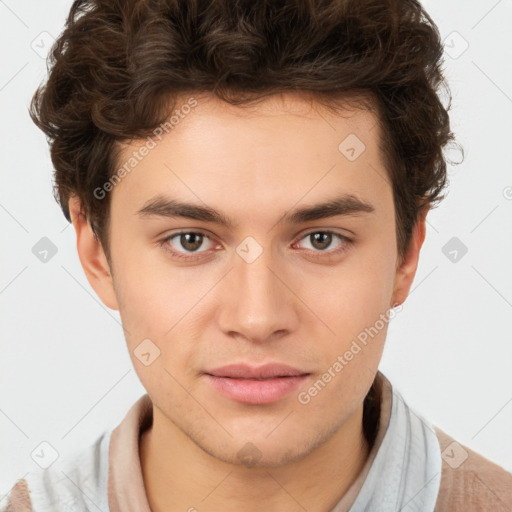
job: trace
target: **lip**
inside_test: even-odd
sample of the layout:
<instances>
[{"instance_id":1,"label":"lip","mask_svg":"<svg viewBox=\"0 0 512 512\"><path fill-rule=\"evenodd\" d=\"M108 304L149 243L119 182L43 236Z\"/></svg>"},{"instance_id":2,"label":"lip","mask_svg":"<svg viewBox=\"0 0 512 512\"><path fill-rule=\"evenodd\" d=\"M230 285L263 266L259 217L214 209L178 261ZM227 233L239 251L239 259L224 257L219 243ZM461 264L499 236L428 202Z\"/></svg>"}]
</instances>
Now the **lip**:
<instances>
[{"instance_id":1,"label":"lip","mask_svg":"<svg viewBox=\"0 0 512 512\"><path fill-rule=\"evenodd\" d=\"M257 367L244 364L232 364L204 372L204 376L215 389L225 396L241 403L254 404L266 404L275 402L282 399L303 383L310 373L290 366L278 363L272 363Z\"/></svg>"}]
</instances>

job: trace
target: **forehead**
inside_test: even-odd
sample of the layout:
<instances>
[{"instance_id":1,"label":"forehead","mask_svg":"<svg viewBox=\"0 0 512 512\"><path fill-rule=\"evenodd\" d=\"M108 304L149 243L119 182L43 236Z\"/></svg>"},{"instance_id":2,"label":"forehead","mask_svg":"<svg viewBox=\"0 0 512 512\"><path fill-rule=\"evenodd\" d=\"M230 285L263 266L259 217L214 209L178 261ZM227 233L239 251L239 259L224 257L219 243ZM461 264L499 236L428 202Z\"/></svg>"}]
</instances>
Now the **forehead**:
<instances>
[{"instance_id":1,"label":"forehead","mask_svg":"<svg viewBox=\"0 0 512 512\"><path fill-rule=\"evenodd\" d=\"M283 94L267 98L249 106L231 105L211 96L183 96L174 104L172 124L148 137L122 146L118 167L126 167L129 161L135 164L114 188L112 201L119 206L122 199L124 213L134 215L151 197L164 195L181 200L205 203L219 211L225 204L239 212L262 214L262 209L289 209L291 203L315 201L328 195L350 194L364 201L377 204L389 200L391 187L381 153L378 120L375 114L367 110L354 108L333 112L305 97L295 94ZM151 147L141 159L142 146Z\"/></svg>"},{"instance_id":2,"label":"forehead","mask_svg":"<svg viewBox=\"0 0 512 512\"><path fill-rule=\"evenodd\" d=\"M368 138L373 130L376 137L378 133L376 106L370 97L352 95L330 102L331 109L318 102L311 96L303 92L276 94L249 104L233 105L220 100L209 93L194 97L197 106L184 110L191 101L191 96L181 96L174 105L173 112L180 115L170 115L168 119L174 118L174 124L171 130L165 130L164 136L172 131L176 139L191 137L199 131L205 142L209 136L213 137L224 132L232 132L234 128L238 139L248 136L256 137L255 142L262 141L268 142L273 139L275 143L286 144L287 138L283 128L297 140L302 135L312 142L308 146L318 145L319 140L324 140L325 145L330 144L347 130L351 130L362 139ZM333 132L334 137L325 138L326 132ZM280 135L274 140L276 134Z\"/></svg>"}]
</instances>

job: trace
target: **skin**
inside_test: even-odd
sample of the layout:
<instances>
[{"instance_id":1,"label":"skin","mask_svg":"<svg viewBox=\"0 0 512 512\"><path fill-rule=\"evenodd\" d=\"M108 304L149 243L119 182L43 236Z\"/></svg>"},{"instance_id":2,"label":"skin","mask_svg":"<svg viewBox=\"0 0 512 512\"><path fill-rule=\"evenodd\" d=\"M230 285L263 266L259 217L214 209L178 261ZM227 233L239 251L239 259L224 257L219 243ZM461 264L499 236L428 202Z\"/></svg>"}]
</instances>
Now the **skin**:
<instances>
[{"instance_id":1,"label":"skin","mask_svg":"<svg viewBox=\"0 0 512 512\"><path fill-rule=\"evenodd\" d=\"M210 96L197 97L198 105L112 190L110 230L112 269L81 210L79 198L72 197L69 203L81 262L90 284L107 307L119 310L134 367L153 404L153 424L141 437L140 451L144 482L152 511L258 511L264 495L266 511L329 511L343 496L361 470L370 452L362 432L363 401L377 372L387 332L387 325L307 404L300 404L296 396L318 380L366 327L373 326L381 314L405 300L413 281L425 232L425 211L419 219L403 262L398 260L392 190L378 145L379 131L373 113L356 109L338 117L299 95L289 93L268 98L251 109L230 106ZM221 395L207 383L201 371L241 361L257 366L269 362L282 362L311 373L304 386L277 402L265 405L242 404ZM137 217L136 212L157 193L219 211L234 221L233 230L208 222L181 218ZM295 225L279 222L284 214L296 208L323 202L345 192L373 205L374 212L332 217ZM179 236L167 242L167 247L196 259L185 261L172 256L161 242L181 230L207 234L196 253L181 244ZM356 134L367 147L352 163L337 148L349 134ZM132 351L148 337L162 352L148 367L142 364ZM256 260L248 264L235 250L247 236L253 237L264 251ZM309 235L330 230L353 239L339 255L333 252L347 242L335 236L324 250ZM251 466L244 464L237 453L250 442L256 447L260 458ZM141 144L140 140L124 146L120 166Z\"/></svg>"}]
</instances>

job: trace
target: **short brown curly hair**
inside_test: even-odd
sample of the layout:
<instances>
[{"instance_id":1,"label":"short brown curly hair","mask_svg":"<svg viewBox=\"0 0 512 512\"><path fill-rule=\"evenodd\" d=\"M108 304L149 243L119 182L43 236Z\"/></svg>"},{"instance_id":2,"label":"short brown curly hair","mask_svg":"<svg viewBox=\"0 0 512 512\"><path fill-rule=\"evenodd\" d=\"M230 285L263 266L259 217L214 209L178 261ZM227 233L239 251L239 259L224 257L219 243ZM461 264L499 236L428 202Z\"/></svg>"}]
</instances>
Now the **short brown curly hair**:
<instances>
[{"instance_id":1,"label":"short brown curly hair","mask_svg":"<svg viewBox=\"0 0 512 512\"><path fill-rule=\"evenodd\" d=\"M392 183L396 217L397 248L400 259L404 256L414 226L424 206L433 206L441 199L447 176L443 147L455 138L450 130L448 111L451 105L451 96L441 68L443 49L438 28L417 0L77 0L72 4L65 28L53 46L48 59L48 79L35 92L30 108L31 119L46 133L55 170L54 194L69 222L68 200L75 193L81 200L83 209L110 262L108 231L110 200L97 198L93 191L108 182L118 163L120 141L146 137L169 116L179 95L193 92L213 94L229 103L242 106L275 93L295 92L306 93L331 110L355 93L365 94L378 113L381 137L380 144ZM449 104L445 109L438 94L442 86L448 92Z\"/></svg>"}]
</instances>

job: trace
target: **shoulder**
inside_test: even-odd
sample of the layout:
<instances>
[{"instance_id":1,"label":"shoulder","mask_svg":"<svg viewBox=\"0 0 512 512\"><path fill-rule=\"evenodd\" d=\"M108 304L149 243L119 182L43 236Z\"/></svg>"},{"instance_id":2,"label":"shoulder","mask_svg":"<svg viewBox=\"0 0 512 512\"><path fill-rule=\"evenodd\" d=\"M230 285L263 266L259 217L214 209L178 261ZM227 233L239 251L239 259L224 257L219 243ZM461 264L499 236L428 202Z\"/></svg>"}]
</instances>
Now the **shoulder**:
<instances>
[{"instance_id":1,"label":"shoulder","mask_svg":"<svg viewBox=\"0 0 512 512\"><path fill-rule=\"evenodd\" d=\"M91 444L84 449L53 464L46 469L30 472L22 479L18 479L5 498L5 503L0 510L4 512L78 512L95 509L108 510L107 486L109 446L112 431L107 431L102 434Z\"/></svg>"},{"instance_id":2,"label":"shoulder","mask_svg":"<svg viewBox=\"0 0 512 512\"><path fill-rule=\"evenodd\" d=\"M488 511L497 512L504 512L512 510L512 475L503 468L458 442L436 426L434 426L441 450L442 462L441 482L435 512L484 512Z\"/></svg>"}]
</instances>

